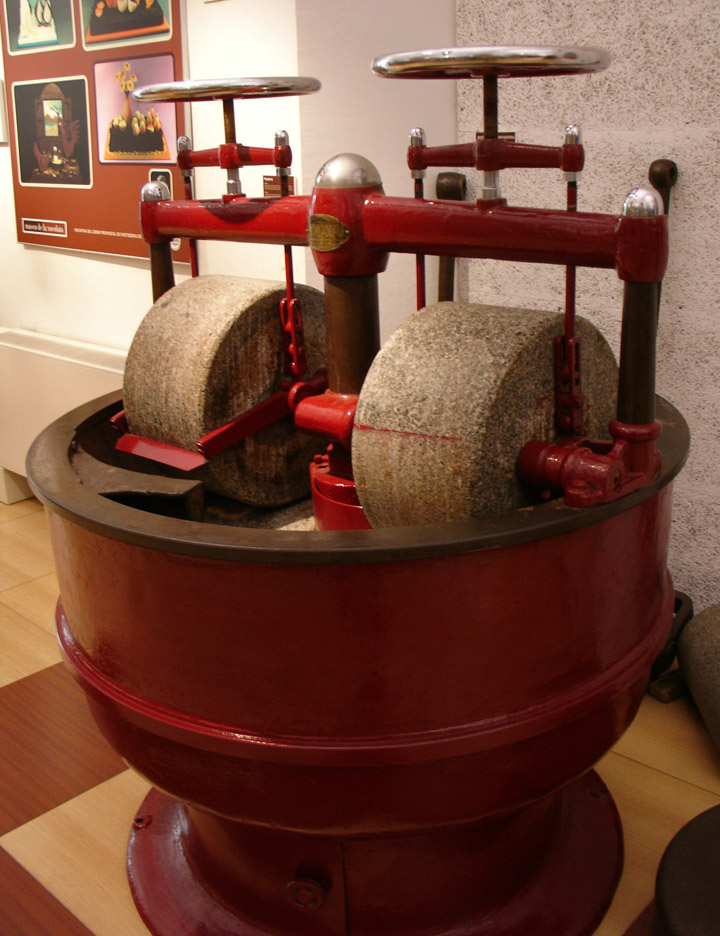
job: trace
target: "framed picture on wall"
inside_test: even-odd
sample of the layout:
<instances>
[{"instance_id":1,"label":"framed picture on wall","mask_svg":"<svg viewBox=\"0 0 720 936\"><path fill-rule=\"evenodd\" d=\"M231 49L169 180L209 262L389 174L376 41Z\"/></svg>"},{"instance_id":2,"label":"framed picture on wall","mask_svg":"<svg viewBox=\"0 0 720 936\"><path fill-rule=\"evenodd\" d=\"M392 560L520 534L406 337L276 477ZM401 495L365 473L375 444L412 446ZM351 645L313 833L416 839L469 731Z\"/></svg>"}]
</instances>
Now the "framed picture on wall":
<instances>
[{"instance_id":1,"label":"framed picture on wall","mask_svg":"<svg viewBox=\"0 0 720 936\"><path fill-rule=\"evenodd\" d=\"M24 186L93 186L89 147L90 131L88 117L88 85L84 75L65 78L58 78L50 82L19 82L12 85L17 145L16 154L20 184Z\"/></svg>"},{"instance_id":2,"label":"framed picture on wall","mask_svg":"<svg viewBox=\"0 0 720 936\"><path fill-rule=\"evenodd\" d=\"M7 52L11 55L34 53L71 47L75 45L75 24L72 0L3 0L3 9L6 37Z\"/></svg>"},{"instance_id":3,"label":"framed picture on wall","mask_svg":"<svg viewBox=\"0 0 720 936\"><path fill-rule=\"evenodd\" d=\"M177 165L177 136L185 134L185 109L177 103L158 103L150 107L136 103L131 92L142 86L184 78L179 0L0 0L8 125L18 241L26 244L147 258L149 250L140 227L138 205L150 169L167 171L176 191L184 192L183 180ZM188 243L182 240L175 259L190 262Z\"/></svg>"},{"instance_id":4,"label":"framed picture on wall","mask_svg":"<svg viewBox=\"0 0 720 936\"><path fill-rule=\"evenodd\" d=\"M99 46L135 44L142 42L150 42L169 38L172 33L172 14L169 0L81 0L83 45L86 49Z\"/></svg>"},{"instance_id":5,"label":"framed picture on wall","mask_svg":"<svg viewBox=\"0 0 720 936\"><path fill-rule=\"evenodd\" d=\"M175 104L161 103L148 107L142 107L131 99L135 86L171 82L175 76L173 56L167 55L161 56L131 57L96 63L94 69L98 135L98 157L101 162L142 162L175 161L177 157L176 142L177 137Z\"/></svg>"}]
</instances>

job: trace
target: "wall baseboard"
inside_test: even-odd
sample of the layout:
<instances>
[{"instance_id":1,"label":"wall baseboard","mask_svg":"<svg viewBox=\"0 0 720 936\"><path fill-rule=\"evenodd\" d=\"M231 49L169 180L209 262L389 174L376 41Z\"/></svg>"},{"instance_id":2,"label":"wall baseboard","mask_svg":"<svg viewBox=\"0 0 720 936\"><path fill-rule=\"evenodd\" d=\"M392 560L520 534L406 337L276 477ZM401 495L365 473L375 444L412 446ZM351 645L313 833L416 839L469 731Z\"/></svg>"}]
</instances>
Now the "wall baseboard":
<instances>
[{"instance_id":1,"label":"wall baseboard","mask_svg":"<svg viewBox=\"0 0 720 936\"><path fill-rule=\"evenodd\" d=\"M25 500L33 496L32 491L25 477L8 470L4 468L0 468L0 502L9 505Z\"/></svg>"},{"instance_id":2,"label":"wall baseboard","mask_svg":"<svg viewBox=\"0 0 720 936\"><path fill-rule=\"evenodd\" d=\"M104 394L121 388L126 353L122 351L34 332L15 329L0 329L0 468L24 479L26 473L25 462L28 449L39 433L50 423L72 409ZM10 491L17 485L11 481Z\"/></svg>"}]
</instances>

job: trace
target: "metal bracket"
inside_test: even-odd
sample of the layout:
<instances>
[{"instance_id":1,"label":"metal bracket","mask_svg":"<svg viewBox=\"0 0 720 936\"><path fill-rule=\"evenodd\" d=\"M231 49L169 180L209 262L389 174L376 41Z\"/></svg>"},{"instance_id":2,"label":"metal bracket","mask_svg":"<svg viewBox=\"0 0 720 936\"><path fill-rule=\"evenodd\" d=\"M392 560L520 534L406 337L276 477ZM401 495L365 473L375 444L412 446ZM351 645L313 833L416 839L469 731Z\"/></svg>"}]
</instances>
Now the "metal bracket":
<instances>
[{"instance_id":1,"label":"metal bracket","mask_svg":"<svg viewBox=\"0 0 720 936\"><path fill-rule=\"evenodd\" d=\"M574 507L586 507L613 501L649 484L661 469L661 457L654 444L662 430L658 421L647 425L631 425L612 420L609 428L614 441L598 441L579 438L562 439L555 442L530 441L522 448L517 465L517 473L521 482L542 491L548 498L552 491L562 492L566 505Z\"/></svg>"}]
</instances>

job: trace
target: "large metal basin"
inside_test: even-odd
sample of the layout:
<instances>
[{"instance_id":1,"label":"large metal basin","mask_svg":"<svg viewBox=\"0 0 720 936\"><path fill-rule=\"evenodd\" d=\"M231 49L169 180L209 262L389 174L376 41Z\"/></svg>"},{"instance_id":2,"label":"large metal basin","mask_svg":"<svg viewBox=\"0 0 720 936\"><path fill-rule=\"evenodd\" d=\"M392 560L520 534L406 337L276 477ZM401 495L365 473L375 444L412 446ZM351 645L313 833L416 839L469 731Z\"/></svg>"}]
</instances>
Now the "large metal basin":
<instances>
[{"instance_id":1,"label":"large metal basin","mask_svg":"<svg viewBox=\"0 0 720 936\"><path fill-rule=\"evenodd\" d=\"M236 528L158 515L121 504L87 489L73 467L73 454L120 404L105 397L56 421L35 442L28 461L30 480L48 511L61 591L57 625L64 653L110 743L158 789L140 809L130 848L130 876L137 904L151 930L161 936L291 933L405 933L579 936L594 930L610 900L622 865L619 826L610 795L590 769L630 724L671 624L675 594L666 568L672 481L688 454L688 427L674 407L658 399L663 470L652 486L608 505L578 511L558 501L496 517L428 527L325 533Z\"/></svg>"}]
</instances>

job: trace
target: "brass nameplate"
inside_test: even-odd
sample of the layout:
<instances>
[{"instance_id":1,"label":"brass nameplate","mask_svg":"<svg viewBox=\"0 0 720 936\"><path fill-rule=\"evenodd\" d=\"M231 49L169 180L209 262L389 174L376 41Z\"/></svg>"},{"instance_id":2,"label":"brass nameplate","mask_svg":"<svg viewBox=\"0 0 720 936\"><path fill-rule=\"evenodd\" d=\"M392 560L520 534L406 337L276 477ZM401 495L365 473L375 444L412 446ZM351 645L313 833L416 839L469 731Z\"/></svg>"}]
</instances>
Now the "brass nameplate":
<instances>
[{"instance_id":1,"label":"brass nameplate","mask_svg":"<svg viewBox=\"0 0 720 936\"><path fill-rule=\"evenodd\" d=\"M351 232L349 228L342 222L333 216L324 214L314 214L309 217L308 237L309 246L314 250L320 252L333 252L349 241Z\"/></svg>"}]
</instances>

